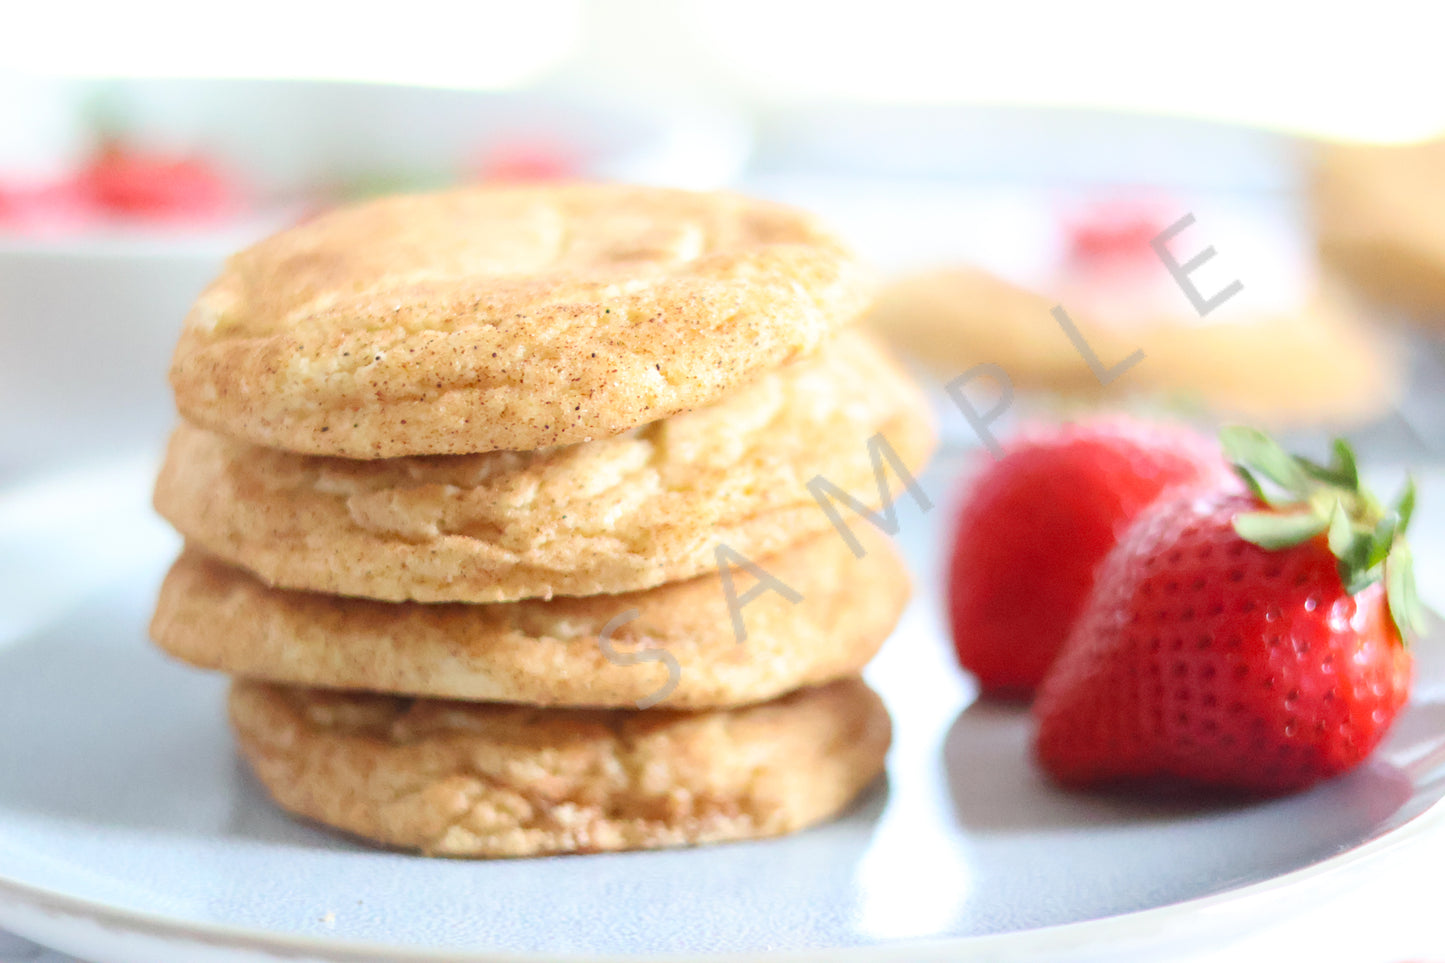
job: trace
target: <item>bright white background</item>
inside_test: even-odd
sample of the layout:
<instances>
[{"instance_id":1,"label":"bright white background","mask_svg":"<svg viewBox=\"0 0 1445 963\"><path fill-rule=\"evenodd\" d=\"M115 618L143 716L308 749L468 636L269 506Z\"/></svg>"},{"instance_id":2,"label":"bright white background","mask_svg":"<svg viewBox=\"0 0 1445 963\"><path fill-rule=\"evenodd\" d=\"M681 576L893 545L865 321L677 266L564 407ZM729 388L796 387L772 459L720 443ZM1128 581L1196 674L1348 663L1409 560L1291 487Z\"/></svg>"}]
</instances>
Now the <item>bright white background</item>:
<instances>
[{"instance_id":1,"label":"bright white background","mask_svg":"<svg viewBox=\"0 0 1445 963\"><path fill-rule=\"evenodd\" d=\"M1445 130L1439 55L1445 8L1428 0L1383 0L1354 4L1214 0L1206 5L1114 0L1083 3L1034 0L994 3L893 0L879 3L814 0L420 0L389 4L270 0L225 5L178 0L50 0L6 5L0 44L0 97L6 128L35 119L34 86L21 88L22 78L158 76L337 79L501 89L560 75L608 86L694 90L752 105L830 100L1068 106L1157 112L1253 124L1312 134L1377 139L1413 139Z\"/></svg>"}]
</instances>

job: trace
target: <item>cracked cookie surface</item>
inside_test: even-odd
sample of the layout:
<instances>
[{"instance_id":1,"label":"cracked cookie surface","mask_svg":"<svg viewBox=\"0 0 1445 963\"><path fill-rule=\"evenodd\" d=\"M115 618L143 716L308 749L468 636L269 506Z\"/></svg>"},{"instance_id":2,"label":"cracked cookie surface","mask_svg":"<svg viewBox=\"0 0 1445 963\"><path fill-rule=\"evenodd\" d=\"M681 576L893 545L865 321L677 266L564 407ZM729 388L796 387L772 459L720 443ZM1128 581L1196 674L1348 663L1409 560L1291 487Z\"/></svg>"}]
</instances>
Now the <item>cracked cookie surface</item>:
<instances>
[{"instance_id":1,"label":"cracked cookie surface","mask_svg":"<svg viewBox=\"0 0 1445 963\"><path fill-rule=\"evenodd\" d=\"M473 188L431 195L391 197L321 215L236 254L200 297L186 319L169 375L182 415L197 424L256 444L304 453L363 458L533 449L605 437L718 399L768 370L811 351L864 308L872 286L853 256L809 216L791 208L732 195L625 186L579 185Z\"/></svg>"},{"instance_id":2,"label":"cracked cookie surface","mask_svg":"<svg viewBox=\"0 0 1445 963\"><path fill-rule=\"evenodd\" d=\"M305 456L259 448L184 423L173 435L154 495L157 509L193 543L275 586L386 600L485 602L634 591L716 570L719 544L756 560L832 527L806 485L819 474L863 503L879 504L879 484L869 440L880 433L911 472L920 469L933 448L933 430L926 400L900 369L860 333L846 331L810 357L768 372L717 404L594 442L535 451L373 461ZM886 482L896 494L902 483L884 460ZM869 523L840 510L853 528Z\"/></svg>"},{"instance_id":3,"label":"cracked cookie surface","mask_svg":"<svg viewBox=\"0 0 1445 963\"><path fill-rule=\"evenodd\" d=\"M891 733L883 701L855 677L740 709L697 712L545 709L343 693L239 681L231 689L230 714L243 754L277 803L294 813L380 844L440 856L500 857L660 848L779 835L827 819L840 811L881 773Z\"/></svg>"}]
</instances>

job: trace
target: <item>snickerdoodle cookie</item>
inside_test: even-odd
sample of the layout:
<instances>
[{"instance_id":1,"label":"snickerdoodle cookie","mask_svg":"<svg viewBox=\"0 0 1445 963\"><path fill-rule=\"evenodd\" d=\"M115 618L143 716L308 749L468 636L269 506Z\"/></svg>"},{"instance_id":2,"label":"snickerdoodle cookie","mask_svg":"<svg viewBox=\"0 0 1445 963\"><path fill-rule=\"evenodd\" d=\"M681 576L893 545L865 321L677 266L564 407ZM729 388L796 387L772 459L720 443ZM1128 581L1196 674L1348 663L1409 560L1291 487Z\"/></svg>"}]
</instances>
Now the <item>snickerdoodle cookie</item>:
<instances>
[{"instance_id":1,"label":"snickerdoodle cookie","mask_svg":"<svg viewBox=\"0 0 1445 963\"><path fill-rule=\"evenodd\" d=\"M779 835L828 818L842 809L881 772L891 733L888 714L877 696L855 677L740 709L701 712L549 709L332 692L243 681L233 683L229 710L242 752L278 804L294 813L388 846L445 856L507 857L665 847Z\"/></svg>"},{"instance_id":2,"label":"snickerdoodle cookie","mask_svg":"<svg viewBox=\"0 0 1445 963\"><path fill-rule=\"evenodd\" d=\"M1408 145L1388 146L1331 144L1319 146L1312 174L1312 201L1320 254L1323 261L1379 301L1434 315L1445 314L1445 139Z\"/></svg>"},{"instance_id":3,"label":"snickerdoodle cookie","mask_svg":"<svg viewBox=\"0 0 1445 963\"><path fill-rule=\"evenodd\" d=\"M631 594L474 605L378 602L267 588L246 573L191 550L181 556L163 584L151 632L162 649L194 665L238 676L293 684L380 691L417 696L558 706L716 708L763 701L795 688L828 682L860 671L895 625L909 594L907 573L890 542L868 524L856 531L868 554L859 559L836 533L827 532L758 563L783 589L768 582L755 598L747 595L759 581L745 569L732 569L734 605L742 619L743 638L736 631L723 579L716 573Z\"/></svg>"},{"instance_id":4,"label":"snickerdoodle cookie","mask_svg":"<svg viewBox=\"0 0 1445 963\"><path fill-rule=\"evenodd\" d=\"M186 320L170 373L180 413L192 423L256 444L303 453L365 458L531 449L603 438L719 399L770 369L807 353L859 314L870 293L865 273L840 243L801 211L732 195L610 185L553 185L538 187L487 187L379 200L320 216L238 253L199 299Z\"/></svg>"},{"instance_id":5,"label":"snickerdoodle cookie","mask_svg":"<svg viewBox=\"0 0 1445 963\"><path fill-rule=\"evenodd\" d=\"M156 490L155 507L193 543L225 561L247 568L270 585L386 600L485 602L634 591L716 570L719 544L755 560L832 526L806 484L820 475L859 501L878 504L880 479L875 473L873 436L880 434L910 471L922 467L934 440L926 402L904 374L864 336L846 331L812 355L766 374L712 406L668 418L608 439L538 451L368 461L296 455L232 440L191 425L181 425L172 439ZM901 491L899 476L883 462L887 484Z\"/></svg>"}]
</instances>

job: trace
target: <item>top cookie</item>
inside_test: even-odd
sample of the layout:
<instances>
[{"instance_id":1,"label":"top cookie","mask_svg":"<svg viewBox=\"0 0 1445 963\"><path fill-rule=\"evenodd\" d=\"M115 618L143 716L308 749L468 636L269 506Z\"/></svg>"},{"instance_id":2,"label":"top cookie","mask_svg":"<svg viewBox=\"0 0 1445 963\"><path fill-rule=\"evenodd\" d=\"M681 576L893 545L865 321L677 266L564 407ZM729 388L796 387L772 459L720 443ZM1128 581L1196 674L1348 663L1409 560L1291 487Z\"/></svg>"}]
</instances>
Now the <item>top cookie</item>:
<instances>
[{"instance_id":1,"label":"top cookie","mask_svg":"<svg viewBox=\"0 0 1445 963\"><path fill-rule=\"evenodd\" d=\"M869 292L865 273L840 242L800 211L736 196L638 187L579 185L472 189L431 195L394 197L336 211L272 237L234 256L187 316L170 373L178 405L186 419L232 437L300 453L366 458L532 449L602 438L716 400L770 368L810 351L864 308Z\"/></svg>"}]
</instances>

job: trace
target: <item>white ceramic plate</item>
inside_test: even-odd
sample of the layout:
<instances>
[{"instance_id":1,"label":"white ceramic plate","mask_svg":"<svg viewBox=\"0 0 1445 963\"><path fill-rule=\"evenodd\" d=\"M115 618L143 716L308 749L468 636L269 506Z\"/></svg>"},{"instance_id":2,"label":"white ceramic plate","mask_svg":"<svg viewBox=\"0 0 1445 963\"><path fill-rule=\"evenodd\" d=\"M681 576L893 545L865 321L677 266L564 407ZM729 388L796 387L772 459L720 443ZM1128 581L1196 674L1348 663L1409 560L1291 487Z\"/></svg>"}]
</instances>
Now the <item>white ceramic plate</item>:
<instances>
[{"instance_id":1,"label":"white ceramic plate","mask_svg":"<svg viewBox=\"0 0 1445 963\"><path fill-rule=\"evenodd\" d=\"M978 704L948 654L931 573L944 507L927 516L905 501L903 541L919 573L919 599L869 674L894 712L897 737L887 777L842 819L786 839L680 851L479 863L432 860L376 851L281 815L238 763L222 719L223 680L171 664L146 645L145 626L154 589L177 540L145 509L150 465L141 460L103 472L65 478L0 498L0 927L99 963L236 963L259 960L662 959L1118 959L1187 940L1242 933L1340 888L1341 869L1374 857L1442 821L1436 803L1445 792L1445 659L1422 643L1417 697L1380 753L1360 771L1300 797L1224 807L1183 799L1146 802L1064 794L1047 786L1026 759L1027 718L1020 710Z\"/></svg>"}]
</instances>

